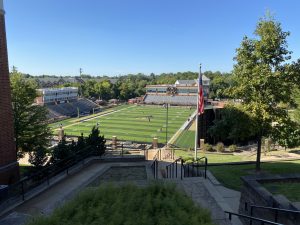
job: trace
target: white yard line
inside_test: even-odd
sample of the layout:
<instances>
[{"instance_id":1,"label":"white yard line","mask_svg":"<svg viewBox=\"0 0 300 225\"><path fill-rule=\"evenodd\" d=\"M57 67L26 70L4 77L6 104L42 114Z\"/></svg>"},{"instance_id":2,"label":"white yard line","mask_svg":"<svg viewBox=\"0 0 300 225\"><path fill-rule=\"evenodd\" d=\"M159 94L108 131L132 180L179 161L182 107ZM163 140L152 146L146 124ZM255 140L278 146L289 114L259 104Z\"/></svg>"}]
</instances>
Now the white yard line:
<instances>
[{"instance_id":1,"label":"white yard line","mask_svg":"<svg viewBox=\"0 0 300 225\"><path fill-rule=\"evenodd\" d=\"M129 107L128 107L118 110L103 114L101 114L101 115L86 119L80 121L80 122L84 122L88 121L101 117L109 115L120 111L134 107L136 106L131 106Z\"/></svg>"},{"instance_id":2,"label":"white yard line","mask_svg":"<svg viewBox=\"0 0 300 225\"><path fill-rule=\"evenodd\" d=\"M65 128L74 126L84 122L87 121L95 119L101 117L117 112L130 108L134 107L136 106L132 106L128 107L118 110L102 114L101 115L86 119L81 120L78 122L65 126L63 127ZM58 130L57 128L56 130Z\"/></svg>"}]
</instances>

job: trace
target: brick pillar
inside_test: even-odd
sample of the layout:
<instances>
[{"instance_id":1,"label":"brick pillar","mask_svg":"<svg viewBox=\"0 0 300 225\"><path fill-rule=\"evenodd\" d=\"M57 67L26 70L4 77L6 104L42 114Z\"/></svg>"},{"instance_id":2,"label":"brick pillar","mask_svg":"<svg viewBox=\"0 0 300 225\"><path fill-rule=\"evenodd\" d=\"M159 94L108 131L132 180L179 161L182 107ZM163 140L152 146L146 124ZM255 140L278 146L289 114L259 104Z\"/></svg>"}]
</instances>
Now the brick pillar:
<instances>
[{"instance_id":1,"label":"brick pillar","mask_svg":"<svg viewBox=\"0 0 300 225\"><path fill-rule=\"evenodd\" d=\"M3 0L0 0L0 184L10 184L16 182L19 178L19 166L17 161L15 141L14 140L13 117L9 76L8 58L6 38L5 21L3 6Z\"/></svg>"}]
</instances>

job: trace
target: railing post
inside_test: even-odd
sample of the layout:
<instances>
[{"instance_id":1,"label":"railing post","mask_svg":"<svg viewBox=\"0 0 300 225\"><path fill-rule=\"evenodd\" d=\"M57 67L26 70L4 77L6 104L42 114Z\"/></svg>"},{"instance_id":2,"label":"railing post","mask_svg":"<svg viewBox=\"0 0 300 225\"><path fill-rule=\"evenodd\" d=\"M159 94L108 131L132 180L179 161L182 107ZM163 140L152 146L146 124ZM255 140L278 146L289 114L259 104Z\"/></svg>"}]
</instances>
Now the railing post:
<instances>
[{"instance_id":1,"label":"railing post","mask_svg":"<svg viewBox=\"0 0 300 225\"><path fill-rule=\"evenodd\" d=\"M207 177L207 158L205 158L205 180Z\"/></svg>"},{"instance_id":2,"label":"railing post","mask_svg":"<svg viewBox=\"0 0 300 225\"><path fill-rule=\"evenodd\" d=\"M181 158L181 181L183 178L183 173L182 175L183 165L183 160Z\"/></svg>"},{"instance_id":3,"label":"railing post","mask_svg":"<svg viewBox=\"0 0 300 225\"><path fill-rule=\"evenodd\" d=\"M166 166L166 175L168 179L168 166Z\"/></svg>"},{"instance_id":4,"label":"railing post","mask_svg":"<svg viewBox=\"0 0 300 225\"><path fill-rule=\"evenodd\" d=\"M253 214L253 206L250 206L250 215L252 218ZM250 220L250 225L252 225L252 220Z\"/></svg>"},{"instance_id":5,"label":"railing post","mask_svg":"<svg viewBox=\"0 0 300 225\"><path fill-rule=\"evenodd\" d=\"M177 177L177 160L176 163L176 167L175 165L176 173L176 179Z\"/></svg>"},{"instance_id":6,"label":"railing post","mask_svg":"<svg viewBox=\"0 0 300 225\"><path fill-rule=\"evenodd\" d=\"M275 222L278 222L278 210L276 210L275 213Z\"/></svg>"},{"instance_id":7,"label":"railing post","mask_svg":"<svg viewBox=\"0 0 300 225\"><path fill-rule=\"evenodd\" d=\"M24 181L22 181L21 184L22 198L23 202L25 199L24 186Z\"/></svg>"},{"instance_id":8,"label":"railing post","mask_svg":"<svg viewBox=\"0 0 300 225\"><path fill-rule=\"evenodd\" d=\"M172 178L174 178L174 163L172 163Z\"/></svg>"},{"instance_id":9,"label":"railing post","mask_svg":"<svg viewBox=\"0 0 300 225\"><path fill-rule=\"evenodd\" d=\"M156 180L158 177L158 161L156 161Z\"/></svg>"}]
</instances>

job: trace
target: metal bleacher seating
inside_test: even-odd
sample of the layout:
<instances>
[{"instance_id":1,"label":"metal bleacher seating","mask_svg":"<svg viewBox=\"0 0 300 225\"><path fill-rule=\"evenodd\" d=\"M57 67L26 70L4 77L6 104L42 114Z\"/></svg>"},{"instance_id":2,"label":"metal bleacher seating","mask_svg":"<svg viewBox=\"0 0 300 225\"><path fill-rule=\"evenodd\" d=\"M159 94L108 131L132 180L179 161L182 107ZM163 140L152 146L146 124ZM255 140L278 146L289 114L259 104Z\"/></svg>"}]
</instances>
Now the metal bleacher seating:
<instances>
[{"instance_id":1,"label":"metal bleacher seating","mask_svg":"<svg viewBox=\"0 0 300 225\"><path fill-rule=\"evenodd\" d=\"M78 99L78 100L71 102L56 104L49 104L45 106L48 108L48 117L51 118L55 118L59 117L66 116L70 117L77 116L78 112L78 108L79 109L79 113L83 114L87 114L93 111L93 109L100 107L96 104L86 99Z\"/></svg>"},{"instance_id":2,"label":"metal bleacher seating","mask_svg":"<svg viewBox=\"0 0 300 225\"><path fill-rule=\"evenodd\" d=\"M176 95L172 96L168 95L149 95L149 94L144 98L144 102L147 104L160 104L169 103L175 105L196 105L197 103L197 95Z\"/></svg>"}]
</instances>

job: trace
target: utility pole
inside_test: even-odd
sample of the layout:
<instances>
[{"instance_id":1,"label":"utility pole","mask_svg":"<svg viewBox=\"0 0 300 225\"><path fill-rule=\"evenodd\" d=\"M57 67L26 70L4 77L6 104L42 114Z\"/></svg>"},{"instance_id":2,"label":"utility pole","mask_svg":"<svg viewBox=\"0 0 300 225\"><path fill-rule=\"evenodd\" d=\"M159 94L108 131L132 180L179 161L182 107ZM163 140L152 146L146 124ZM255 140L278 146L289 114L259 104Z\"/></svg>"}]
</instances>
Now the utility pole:
<instances>
[{"instance_id":1,"label":"utility pole","mask_svg":"<svg viewBox=\"0 0 300 225\"><path fill-rule=\"evenodd\" d=\"M82 76L83 70L82 68L79 68L80 78Z\"/></svg>"}]
</instances>

